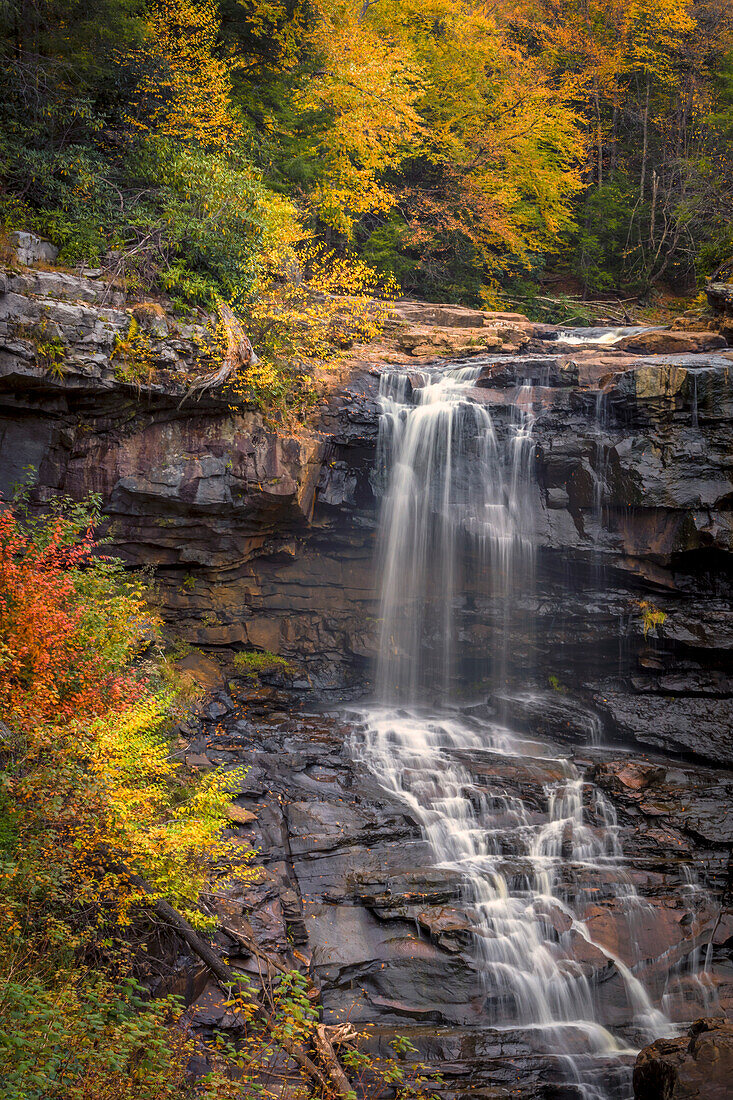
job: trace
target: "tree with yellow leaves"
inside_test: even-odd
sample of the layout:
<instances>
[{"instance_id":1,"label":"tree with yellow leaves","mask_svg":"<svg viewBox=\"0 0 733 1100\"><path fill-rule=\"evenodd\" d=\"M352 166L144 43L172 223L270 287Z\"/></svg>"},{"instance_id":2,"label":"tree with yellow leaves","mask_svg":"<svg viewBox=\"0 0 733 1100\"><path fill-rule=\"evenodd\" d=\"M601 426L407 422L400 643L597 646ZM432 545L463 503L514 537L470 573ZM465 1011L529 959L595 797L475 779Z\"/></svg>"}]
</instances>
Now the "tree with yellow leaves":
<instances>
[{"instance_id":1,"label":"tree with yellow leaves","mask_svg":"<svg viewBox=\"0 0 733 1100\"><path fill-rule=\"evenodd\" d=\"M397 169L408 155L417 149L424 127L415 106L422 87L421 67L410 45L385 36L369 17L372 4L354 4L352 0L318 0L309 39L318 61L318 69L296 98L296 106L305 113L315 112L320 121L309 154L319 161L321 172L310 200L323 223L351 238L354 222L367 213L387 213L396 203L395 191L385 181L391 170Z\"/></svg>"},{"instance_id":2,"label":"tree with yellow leaves","mask_svg":"<svg viewBox=\"0 0 733 1100\"><path fill-rule=\"evenodd\" d=\"M555 246L570 221L572 199L582 184L577 170L584 152L583 135L565 86L548 81L541 68L509 45L495 22L480 5L433 0L424 5L411 0L400 0L371 9L383 35L393 34L405 49L409 48L422 74L422 90L417 106L422 122L422 143L406 170L402 204L408 218L412 243L423 254L423 264L431 260L447 270L461 255L480 272L511 256L519 263L530 254Z\"/></svg>"},{"instance_id":3,"label":"tree with yellow leaves","mask_svg":"<svg viewBox=\"0 0 733 1100\"><path fill-rule=\"evenodd\" d=\"M194 141L205 148L222 149L242 133L231 104L231 66L217 54L217 38L220 26L219 8L216 0L155 0L149 11L146 40L134 59L141 73L130 118L135 128L177 141Z\"/></svg>"}]
</instances>

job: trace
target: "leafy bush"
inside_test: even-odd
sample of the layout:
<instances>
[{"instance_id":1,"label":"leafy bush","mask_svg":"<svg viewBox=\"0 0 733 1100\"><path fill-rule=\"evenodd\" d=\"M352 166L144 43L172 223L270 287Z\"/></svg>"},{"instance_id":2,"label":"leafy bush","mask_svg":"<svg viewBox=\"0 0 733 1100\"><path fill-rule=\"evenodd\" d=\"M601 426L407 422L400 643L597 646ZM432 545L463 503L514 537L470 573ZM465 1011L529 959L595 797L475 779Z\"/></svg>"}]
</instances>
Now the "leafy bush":
<instances>
[{"instance_id":1,"label":"leafy bush","mask_svg":"<svg viewBox=\"0 0 733 1100\"><path fill-rule=\"evenodd\" d=\"M353 254L342 255L315 245L285 246L269 251L267 266L258 279L248 299L241 302L240 311L259 360L240 373L234 385L234 393L241 400L254 403L272 420L301 419L316 402L318 395L310 376L314 367L337 357L353 343L371 341L381 330L388 313L387 299L396 293L396 284L390 276L382 276Z\"/></svg>"},{"instance_id":2,"label":"leafy bush","mask_svg":"<svg viewBox=\"0 0 733 1100\"><path fill-rule=\"evenodd\" d=\"M171 754L167 731L175 711L175 698L162 685L150 648L157 630L141 580L126 574L119 563L100 557L90 535L99 502L59 509L48 518L23 522L24 494L17 507L0 512L0 705L3 715L0 761L0 1015L0 1042L7 1095L19 1098L174 1097L186 1063L177 1064L168 1002L144 1008L128 983L119 984L132 963L124 932L150 898L129 880L132 872L147 881L154 896L165 896L195 923L207 925L197 904L217 859L229 860L230 845L222 837L236 772L181 782L181 766ZM109 973L90 963L106 957Z\"/></svg>"},{"instance_id":3,"label":"leafy bush","mask_svg":"<svg viewBox=\"0 0 733 1100\"><path fill-rule=\"evenodd\" d=\"M162 288L183 307L195 302L212 308L221 296L237 307L255 283L263 251L295 236L293 205L266 190L259 174L240 152L214 153L161 138L150 137L140 142L127 162L123 184L131 197L122 232L127 245L120 258L125 276L141 286ZM141 189L148 189L143 200L134 197Z\"/></svg>"}]
</instances>

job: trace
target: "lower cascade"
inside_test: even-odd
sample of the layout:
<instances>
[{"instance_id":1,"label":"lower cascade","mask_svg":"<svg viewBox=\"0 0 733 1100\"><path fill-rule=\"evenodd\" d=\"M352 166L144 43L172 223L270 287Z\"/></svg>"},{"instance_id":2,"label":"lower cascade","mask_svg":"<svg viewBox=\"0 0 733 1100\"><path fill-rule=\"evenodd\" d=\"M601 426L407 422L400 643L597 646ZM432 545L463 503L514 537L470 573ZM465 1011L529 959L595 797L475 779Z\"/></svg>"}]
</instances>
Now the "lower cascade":
<instances>
[{"instance_id":1,"label":"lower cascade","mask_svg":"<svg viewBox=\"0 0 733 1100\"><path fill-rule=\"evenodd\" d=\"M551 1061L553 1096L616 1100L630 1096L632 1059L640 1045L676 1031L662 1009L665 990L645 988L641 957L633 967L592 940L585 918L589 907L610 906L622 914L632 942L648 908L626 875L614 808L558 747L513 730L504 706L511 693L506 656L513 637L531 628L535 549L534 524L537 490L533 473L534 392L529 384L514 389L505 421L497 429L473 386L481 367L445 367L382 375L378 472L383 494L381 521L381 638L377 676L377 703L360 713L353 752L419 824L435 866L455 873L460 897L458 919L469 936L480 989L479 1020L487 1029L523 1029ZM501 606L502 629L488 639L484 667L463 667L459 608L477 589ZM632 1025L615 1029L605 986L620 983ZM504 777L508 763L523 774L529 794L508 793ZM531 668L525 668L524 691L531 685Z\"/></svg>"}]
</instances>

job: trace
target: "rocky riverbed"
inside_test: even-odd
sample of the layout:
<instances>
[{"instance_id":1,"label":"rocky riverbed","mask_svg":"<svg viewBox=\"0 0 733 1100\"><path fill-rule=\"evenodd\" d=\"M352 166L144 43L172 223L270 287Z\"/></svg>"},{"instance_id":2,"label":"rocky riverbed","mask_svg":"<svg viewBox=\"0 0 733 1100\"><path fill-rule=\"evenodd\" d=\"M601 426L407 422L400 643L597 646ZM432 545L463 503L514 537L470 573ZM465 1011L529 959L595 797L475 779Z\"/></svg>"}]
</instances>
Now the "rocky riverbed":
<instances>
[{"instance_id":1,"label":"rocky riverbed","mask_svg":"<svg viewBox=\"0 0 733 1100\"><path fill-rule=\"evenodd\" d=\"M486 660L489 639L505 627L502 603L478 585L457 596L462 661L454 686L454 710L468 723L500 719L537 748L503 756L469 753L463 764L491 796L517 798L538 816L566 760L579 770L588 825L601 830L596 792L608 798L624 858L603 871L568 863L563 888L582 908L593 942L580 941L558 911L545 915L561 957L589 980L603 1024L640 1046L622 967L627 965L674 1022L730 1014L733 1003L733 931L729 892L733 823L733 352L718 331L567 332L506 315L413 303L399 304L380 347L356 349L307 430L278 434L253 410L233 411L224 393L185 400L198 333L159 311L130 306L98 277L47 270L49 259L28 246L4 277L0 299L0 470L5 494L29 464L38 470L38 496L102 494L114 549L132 565L155 569L163 612L176 634L197 648L181 663L212 692L201 717L180 731L192 767L249 765L232 828L243 843L256 846L264 870L259 884L219 902L222 925L245 933L287 963L309 967L318 980L327 1018L374 1024L373 1044L408 1033L449 1094L553 1099L572 1095L552 1057L531 1033L497 1029L476 964L471 914L460 879L432 862L418 823L359 760L360 707L370 698L379 616L374 549L382 472L376 467L379 375L400 366L421 386L421 372L440 356L481 366L470 398L489 410L499 440L510 431L518 386L532 386L536 564L531 587L517 591L501 691ZM112 351L136 310L157 352L155 379L134 385L119 378ZM295 674L274 673L258 685L231 672L234 651L255 647L293 660ZM197 978L187 987L199 1027L230 1026L223 998ZM242 968L257 974L257 959L223 931L218 938ZM633 926L615 888L622 879L640 898ZM519 883L525 871L507 839L506 874ZM63 369L51 370L44 348L63 347ZM622 1069L611 1059L608 1083Z\"/></svg>"}]
</instances>

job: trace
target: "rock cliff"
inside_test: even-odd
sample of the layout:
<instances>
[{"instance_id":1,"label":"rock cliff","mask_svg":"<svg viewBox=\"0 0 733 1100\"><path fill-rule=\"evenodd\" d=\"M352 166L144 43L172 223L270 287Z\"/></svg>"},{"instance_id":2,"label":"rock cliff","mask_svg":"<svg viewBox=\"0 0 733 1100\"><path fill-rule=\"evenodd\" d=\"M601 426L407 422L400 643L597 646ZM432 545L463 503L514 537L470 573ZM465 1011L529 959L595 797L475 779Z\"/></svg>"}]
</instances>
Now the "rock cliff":
<instances>
[{"instance_id":1,"label":"rock cliff","mask_svg":"<svg viewBox=\"0 0 733 1100\"><path fill-rule=\"evenodd\" d=\"M232 407L224 392L190 396L190 377L200 368L204 324L182 324L156 308L133 306L94 273L82 275L15 265L0 285L0 484L5 496L29 465L38 471L38 496L102 494L113 549L131 564L154 569L163 612L175 632L212 655L255 646L296 660L296 677L275 672L258 688L244 677L209 678L217 693L200 720L183 730L193 766L249 764L237 803L246 813L235 831L260 849L266 873L258 888L223 903L227 921L292 963L294 944L319 977L328 1017L375 1023L374 1046L407 1029L428 1062L444 1073L446 1094L559 1098L554 1068L529 1035L486 1028L459 882L429 863L417 823L351 758L349 722L319 713L329 693L367 693L377 630L374 553L378 501L375 471L379 373L399 363L414 372L439 355L469 359L482 367L471 397L489 408L499 438L510 430L517 385L532 384L536 574L510 640L503 710L509 722L565 752L613 805L632 883L642 899L643 918L633 930L614 907L607 883L591 874L584 886L595 899L586 915L594 939L623 964L631 937L641 949L640 975L679 1021L706 1015L711 998L725 1012L733 1005L733 921L725 903L733 835L733 355L719 334L647 332L581 334L532 324L522 317L411 303L399 303L380 347L354 349L343 382L325 392L312 424L294 434L276 430L254 409ZM487 637L502 627L502 608L479 587L461 594L464 708L479 707ZM602 951L574 942L569 958L603 994L608 1025L631 1033L632 1013L618 966ZM483 762L489 779L530 805L551 778L552 763L527 765ZM131 319L146 333L154 369L143 377L127 376L115 351L130 338ZM223 1023L224 1001L210 988L196 1001L200 1027ZM702 1064L698 1046L660 1050L664 1062ZM692 974L703 950L711 963L704 982ZM256 961L242 950L239 964L256 972ZM21 260L39 259L27 240ZM220 946L239 950L222 932Z\"/></svg>"}]
</instances>

